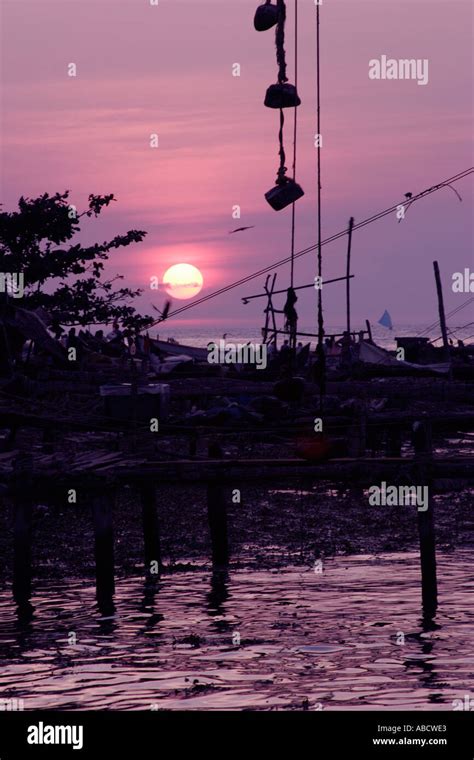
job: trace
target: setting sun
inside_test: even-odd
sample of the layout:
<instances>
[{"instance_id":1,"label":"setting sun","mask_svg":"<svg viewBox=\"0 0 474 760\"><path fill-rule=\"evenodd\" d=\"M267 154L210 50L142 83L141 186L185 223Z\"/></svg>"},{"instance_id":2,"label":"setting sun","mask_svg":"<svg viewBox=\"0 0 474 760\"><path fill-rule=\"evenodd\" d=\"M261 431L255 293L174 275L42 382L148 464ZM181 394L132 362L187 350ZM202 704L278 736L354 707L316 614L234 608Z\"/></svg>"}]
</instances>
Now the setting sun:
<instances>
[{"instance_id":1,"label":"setting sun","mask_svg":"<svg viewBox=\"0 0 474 760\"><path fill-rule=\"evenodd\" d=\"M199 269L193 265L184 263L172 265L165 273L163 279L163 284L169 296L179 299L187 299L196 295L201 291L203 284L203 277Z\"/></svg>"}]
</instances>

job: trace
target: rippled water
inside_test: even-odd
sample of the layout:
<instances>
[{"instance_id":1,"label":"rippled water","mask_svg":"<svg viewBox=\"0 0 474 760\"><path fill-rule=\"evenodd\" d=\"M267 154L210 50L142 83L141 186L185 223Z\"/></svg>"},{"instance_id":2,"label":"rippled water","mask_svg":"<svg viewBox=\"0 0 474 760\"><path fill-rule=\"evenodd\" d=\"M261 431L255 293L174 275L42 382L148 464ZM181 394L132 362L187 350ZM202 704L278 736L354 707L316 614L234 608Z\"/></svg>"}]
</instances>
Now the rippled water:
<instances>
[{"instance_id":1,"label":"rippled water","mask_svg":"<svg viewBox=\"0 0 474 760\"><path fill-rule=\"evenodd\" d=\"M206 568L166 575L153 591L138 578L118 580L115 614L105 618L97 611L94 586L80 581L37 582L33 593L34 617L29 623L19 623L9 589L0 593L0 698L24 698L24 709L305 709L452 709L451 701L473 692L474 634L472 551L438 556L440 607L434 623L423 622L420 612L419 563L416 553L339 557L325 561L322 574L311 568L291 568L275 571L232 571L227 576L211 574Z\"/></svg>"}]
</instances>

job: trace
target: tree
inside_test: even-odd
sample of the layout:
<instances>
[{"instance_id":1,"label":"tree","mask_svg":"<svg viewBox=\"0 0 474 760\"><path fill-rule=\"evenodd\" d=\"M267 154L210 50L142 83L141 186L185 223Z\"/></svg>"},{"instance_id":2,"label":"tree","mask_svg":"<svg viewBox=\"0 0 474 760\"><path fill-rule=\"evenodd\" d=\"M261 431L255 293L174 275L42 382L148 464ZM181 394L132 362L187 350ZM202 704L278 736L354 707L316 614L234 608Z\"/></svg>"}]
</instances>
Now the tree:
<instances>
[{"instance_id":1,"label":"tree","mask_svg":"<svg viewBox=\"0 0 474 760\"><path fill-rule=\"evenodd\" d=\"M84 247L79 243L73 243L72 239L80 230L80 219L84 217L96 217L116 198L112 195L89 195L87 208L79 214L69 201L69 191L51 196L46 193L34 199L20 197L18 205L20 211L0 212L0 271L6 273L23 273L24 295L20 305L28 309L46 308L53 322L65 325L105 324L117 319L127 328L142 328L154 322L152 317L139 315L131 303L143 291L116 287L116 282L124 277L119 275L107 280L103 278L104 266L112 250L142 241L147 233L139 230L131 230L108 241Z\"/></svg>"}]
</instances>

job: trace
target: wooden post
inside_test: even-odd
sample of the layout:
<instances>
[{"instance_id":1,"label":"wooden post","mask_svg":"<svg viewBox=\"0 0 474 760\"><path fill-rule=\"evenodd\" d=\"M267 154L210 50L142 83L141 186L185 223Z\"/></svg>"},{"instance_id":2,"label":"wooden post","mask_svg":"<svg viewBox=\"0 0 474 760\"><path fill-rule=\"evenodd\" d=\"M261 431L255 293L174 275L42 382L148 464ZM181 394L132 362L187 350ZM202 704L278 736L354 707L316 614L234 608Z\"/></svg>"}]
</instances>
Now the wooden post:
<instances>
[{"instance_id":1,"label":"wooden post","mask_svg":"<svg viewBox=\"0 0 474 760\"><path fill-rule=\"evenodd\" d=\"M438 262L434 260L433 264L436 284L440 322L440 326L442 335L445 356L445 360L451 364L451 359L446 326L444 307L443 294ZM450 369L450 377L451 375L451 367Z\"/></svg>"},{"instance_id":2,"label":"wooden post","mask_svg":"<svg viewBox=\"0 0 474 760\"><path fill-rule=\"evenodd\" d=\"M33 491L32 478L32 456L24 452L15 463L15 472L13 490L14 522L14 546L13 569L13 597L17 604L21 606L28 602L31 594L32 556L31 548L32 544L32 514L33 502L32 495Z\"/></svg>"},{"instance_id":3,"label":"wooden post","mask_svg":"<svg viewBox=\"0 0 474 760\"><path fill-rule=\"evenodd\" d=\"M156 490L153 483L146 483L141 488L142 517L144 540L144 555L145 567L147 575L161 574L162 570L160 535L156 501ZM154 569L156 566L156 574Z\"/></svg>"},{"instance_id":4,"label":"wooden post","mask_svg":"<svg viewBox=\"0 0 474 760\"><path fill-rule=\"evenodd\" d=\"M136 436L138 420L138 383L136 375L136 367L133 363L133 370L131 382L131 425L133 433L133 442L135 447L136 440Z\"/></svg>"},{"instance_id":5,"label":"wooden post","mask_svg":"<svg viewBox=\"0 0 474 760\"><path fill-rule=\"evenodd\" d=\"M348 455L351 457L361 457L365 456L367 445L367 415L365 406L361 403L355 411L353 420L348 429Z\"/></svg>"},{"instance_id":6,"label":"wooden post","mask_svg":"<svg viewBox=\"0 0 474 760\"><path fill-rule=\"evenodd\" d=\"M414 423L414 445L418 464L416 469L420 486L428 486L428 502L427 509L423 511L418 510L418 524L420 547L420 555L422 586L422 604L425 617L433 617L437 608L437 585L435 529L434 518L434 506L431 494L431 483L430 464L432 448L431 443L431 427L427 421L419 421Z\"/></svg>"},{"instance_id":7,"label":"wooden post","mask_svg":"<svg viewBox=\"0 0 474 760\"><path fill-rule=\"evenodd\" d=\"M227 534L227 513L224 489L218 481L208 482L207 491L207 507L212 549L212 563L215 568L227 566L229 561L228 532ZM209 458L219 459L223 457L221 446L216 442L209 444L208 451Z\"/></svg>"},{"instance_id":8,"label":"wooden post","mask_svg":"<svg viewBox=\"0 0 474 760\"><path fill-rule=\"evenodd\" d=\"M23 604L29 600L31 593L31 554L32 532L32 501L28 492L22 491L14 497L14 552L13 575L13 595L15 600L19 605Z\"/></svg>"},{"instance_id":9,"label":"wooden post","mask_svg":"<svg viewBox=\"0 0 474 760\"><path fill-rule=\"evenodd\" d=\"M351 253L352 235L354 223L354 217L351 217L349 221L348 238L347 258L346 275L346 300L347 322L347 326L346 328L349 336L351 332L350 305L350 265Z\"/></svg>"},{"instance_id":10,"label":"wooden post","mask_svg":"<svg viewBox=\"0 0 474 760\"><path fill-rule=\"evenodd\" d=\"M386 433L386 457L401 457L402 437L402 429L400 425L395 423L389 424L388 425Z\"/></svg>"},{"instance_id":11,"label":"wooden post","mask_svg":"<svg viewBox=\"0 0 474 760\"><path fill-rule=\"evenodd\" d=\"M3 344L1 354L6 360L4 363L4 367L8 369L10 376L13 376L14 372L14 363L10 343L8 336L7 330L3 321L2 322ZM30 347L31 349L31 342Z\"/></svg>"},{"instance_id":12,"label":"wooden post","mask_svg":"<svg viewBox=\"0 0 474 760\"><path fill-rule=\"evenodd\" d=\"M93 521L94 531L94 549L96 568L96 594L99 602L110 600L115 591L114 572L114 553L113 520L114 493L105 489L94 492L92 498Z\"/></svg>"},{"instance_id":13,"label":"wooden post","mask_svg":"<svg viewBox=\"0 0 474 760\"><path fill-rule=\"evenodd\" d=\"M264 312L265 314L265 323L262 332L263 343L266 344L268 336L269 317L270 311L270 297L268 291L268 283L270 276L268 273L265 283L264 290L268 296L268 305Z\"/></svg>"},{"instance_id":14,"label":"wooden post","mask_svg":"<svg viewBox=\"0 0 474 760\"><path fill-rule=\"evenodd\" d=\"M366 327L368 335L369 342L373 343L372 337L371 326L369 320L366 320Z\"/></svg>"}]
</instances>

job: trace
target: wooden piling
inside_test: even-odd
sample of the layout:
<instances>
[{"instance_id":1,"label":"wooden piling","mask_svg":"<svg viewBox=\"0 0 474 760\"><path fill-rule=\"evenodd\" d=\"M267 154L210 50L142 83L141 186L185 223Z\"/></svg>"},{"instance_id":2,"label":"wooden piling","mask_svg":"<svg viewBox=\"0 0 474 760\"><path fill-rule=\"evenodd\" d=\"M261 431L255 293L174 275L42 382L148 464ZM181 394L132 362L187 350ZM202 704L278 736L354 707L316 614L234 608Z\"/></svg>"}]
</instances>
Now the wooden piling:
<instances>
[{"instance_id":1,"label":"wooden piling","mask_svg":"<svg viewBox=\"0 0 474 760\"><path fill-rule=\"evenodd\" d=\"M92 503L94 534L94 551L96 567L96 594L99 601L110 599L115 591L114 568L113 509L115 495L113 491L100 490L93 493L92 498Z\"/></svg>"},{"instance_id":2,"label":"wooden piling","mask_svg":"<svg viewBox=\"0 0 474 760\"><path fill-rule=\"evenodd\" d=\"M138 384L136 368L135 364L133 364L133 373L131 385L131 419L132 439L135 446L136 443L136 438L138 423Z\"/></svg>"},{"instance_id":3,"label":"wooden piling","mask_svg":"<svg viewBox=\"0 0 474 760\"><path fill-rule=\"evenodd\" d=\"M367 415L365 406L361 406L356 411L353 421L348 430L348 455L354 457L361 457L365 456L367 444Z\"/></svg>"},{"instance_id":4,"label":"wooden piling","mask_svg":"<svg viewBox=\"0 0 474 760\"><path fill-rule=\"evenodd\" d=\"M14 511L13 530L14 534L13 541L14 546L13 559L13 596L17 604L21 606L28 602L31 594L32 560L32 515L33 517L32 458L29 453L23 452L15 463L13 489L13 505Z\"/></svg>"},{"instance_id":5,"label":"wooden piling","mask_svg":"<svg viewBox=\"0 0 474 760\"><path fill-rule=\"evenodd\" d=\"M428 487L428 502L427 509L423 511L418 510L418 524L420 548L420 556L422 587L422 604L425 617L431 617L435 614L437 607L437 584L436 547L434 513L434 506L431 493L432 480L430 471L431 467L430 463L432 451L430 425L426 420L415 423L416 428L414 439L415 452L418 459L417 472L418 485Z\"/></svg>"},{"instance_id":6,"label":"wooden piling","mask_svg":"<svg viewBox=\"0 0 474 760\"><path fill-rule=\"evenodd\" d=\"M140 490L142 509L142 518L144 541L144 558L146 573L151 576L155 574L160 575L162 571L161 547L158 514L157 514L156 491L155 487L153 483L147 483L142 486ZM156 566L157 573L153 572Z\"/></svg>"},{"instance_id":7,"label":"wooden piling","mask_svg":"<svg viewBox=\"0 0 474 760\"><path fill-rule=\"evenodd\" d=\"M212 549L212 563L215 568L224 567L228 565L229 559L228 534L227 525L227 511L224 488L218 480L207 483L207 507ZM208 450L209 457L215 459L222 458L223 454L219 443L215 442L209 445Z\"/></svg>"},{"instance_id":8,"label":"wooden piling","mask_svg":"<svg viewBox=\"0 0 474 760\"><path fill-rule=\"evenodd\" d=\"M19 493L15 494L14 499L14 549L13 572L13 595L17 604L22 604L29 600L31 593L31 577L32 569L31 556L32 534L32 502L31 495L24 489Z\"/></svg>"}]
</instances>

